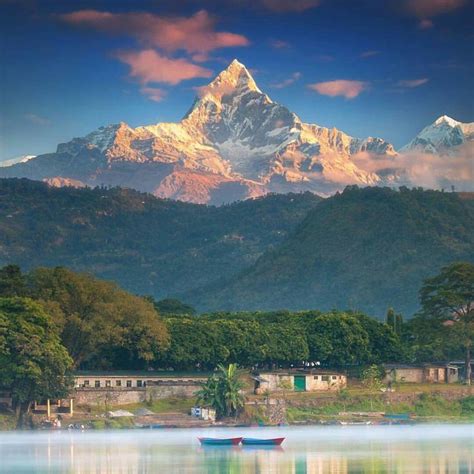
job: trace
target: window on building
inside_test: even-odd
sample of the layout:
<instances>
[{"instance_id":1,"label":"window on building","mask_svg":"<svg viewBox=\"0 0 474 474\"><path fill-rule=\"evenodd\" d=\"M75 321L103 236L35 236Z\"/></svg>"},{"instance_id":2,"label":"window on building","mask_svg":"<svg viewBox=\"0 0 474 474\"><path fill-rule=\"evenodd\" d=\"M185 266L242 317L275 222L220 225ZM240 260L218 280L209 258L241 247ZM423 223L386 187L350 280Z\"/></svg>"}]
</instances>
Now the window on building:
<instances>
[{"instance_id":1,"label":"window on building","mask_svg":"<svg viewBox=\"0 0 474 474\"><path fill-rule=\"evenodd\" d=\"M111 387L111 382L110 380L106 380L105 385L107 387Z\"/></svg>"},{"instance_id":2,"label":"window on building","mask_svg":"<svg viewBox=\"0 0 474 474\"><path fill-rule=\"evenodd\" d=\"M88 380L84 380L83 385L85 387L89 387L90 385L90 381Z\"/></svg>"},{"instance_id":3,"label":"window on building","mask_svg":"<svg viewBox=\"0 0 474 474\"><path fill-rule=\"evenodd\" d=\"M314 375L314 380L319 380L319 376L317 374L315 377Z\"/></svg>"},{"instance_id":4,"label":"window on building","mask_svg":"<svg viewBox=\"0 0 474 474\"><path fill-rule=\"evenodd\" d=\"M329 376L327 375L323 375L322 377L322 381L328 382L329 380Z\"/></svg>"},{"instance_id":5,"label":"window on building","mask_svg":"<svg viewBox=\"0 0 474 474\"><path fill-rule=\"evenodd\" d=\"M126 386L128 387L132 387L132 382L131 380L127 380L126 382Z\"/></svg>"},{"instance_id":6,"label":"window on building","mask_svg":"<svg viewBox=\"0 0 474 474\"><path fill-rule=\"evenodd\" d=\"M142 387L143 385L143 384L142 380L137 380L137 387Z\"/></svg>"},{"instance_id":7,"label":"window on building","mask_svg":"<svg viewBox=\"0 0 474 474\"><path fill-rule=\"evenodd\" d=\"M335 375L334 374L331 378L333 379L331 380L337 380L337 376Z\"/></svg>"},{"instance_id":8,"label":"window on building","mask_svg":"<svg viewBox=\"0 0 474 474\"><path fill-rule=\"evenodd\" d=\"M100 380L96 380L94 386L95 384L95 388L100 388Z\"/></svg>"},{"instance_id":9,"label":"window on building","mask_svg":"<svg viewBox=\"0 0 474 474\"><path fill-rule=\"evenodd\" d=\"M122 384L121 380L116 380L116 385L117 387L121 387L122 385Z\"/></svg>"}]
</instances>

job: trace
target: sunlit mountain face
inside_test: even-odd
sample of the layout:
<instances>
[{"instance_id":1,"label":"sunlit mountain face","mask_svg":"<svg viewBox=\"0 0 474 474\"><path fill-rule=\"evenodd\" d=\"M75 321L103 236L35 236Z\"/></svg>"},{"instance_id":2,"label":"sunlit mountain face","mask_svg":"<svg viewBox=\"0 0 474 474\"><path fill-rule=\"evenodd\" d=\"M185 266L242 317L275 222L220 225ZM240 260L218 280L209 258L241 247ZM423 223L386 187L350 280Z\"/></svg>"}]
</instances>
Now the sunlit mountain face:
<instances>
[{"instance_id":1,"label":"sunlit mountain face","mask_svg":"<svg viewBox=\"0 0 474 474\"><path fill-rule=\"evenodd\" d=\"M70 4L3 3L5 32L11 33L4 63L12 65L0 79L5 99L0 177L25 177L44 181L56 186L122 186L149 192L157 196L199 203L221 204L273 192L310 191L326 196L351 185L451 187L461 190L473 190L473 106L468 79L473 71L472 53L465 43L472 6L461 0L433 3L417 0L377 3L338 2L262 0L254 2L162 2L158 5L139 2L115 4L111 2ZM20 56L14 52L31 34L32 23L41 33Z\"/></svg>"}]
</instances>

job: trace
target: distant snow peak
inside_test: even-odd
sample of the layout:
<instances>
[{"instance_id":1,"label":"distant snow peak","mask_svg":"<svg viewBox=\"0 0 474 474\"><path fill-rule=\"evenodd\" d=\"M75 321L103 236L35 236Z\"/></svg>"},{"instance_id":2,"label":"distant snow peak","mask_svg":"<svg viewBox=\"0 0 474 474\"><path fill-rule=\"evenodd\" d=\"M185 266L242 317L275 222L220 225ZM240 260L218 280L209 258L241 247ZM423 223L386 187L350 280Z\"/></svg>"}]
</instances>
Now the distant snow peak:
<instances>
[{"instance_id":1,"label":"distant snow peak","mask_svg":"<svg viewBox=\"0 0 474 474\"><path fill-rule=\"evenodd\" d=\"M25 163L30 160L36 157L36 155L21 155L21 156L10 159L4 161L0 161L0 167L8 167L16 164Z\"/></svg>"},{"instance_id":2,"label":"distant snow peak","mask_svg":"<svg viewBox=\"0 0 474 474\"><path fill-rule=\"evenodd\" d=\"M457 121L450 117L446 115L442 115L444 116L440 116L434 123L434 125L437 125L446 124L452 127L454 127L460 124L461 123Z\"/></svg>"},{"instance_id":3,"label":"distant snow peak","mask_svg":"<svg viewBox=\"0 0 474 474\"><path fill-rule=\"evenodd\" d=\"M416 151L426 153L446 155L451 155L457 153L457 149L462 145L468 141L472 141L474 137L474 123L462 123L446 115L443 115L436 119L433 123L426 127L409 143L400 150L406 152Z\"/></svg>"}]
</instances>

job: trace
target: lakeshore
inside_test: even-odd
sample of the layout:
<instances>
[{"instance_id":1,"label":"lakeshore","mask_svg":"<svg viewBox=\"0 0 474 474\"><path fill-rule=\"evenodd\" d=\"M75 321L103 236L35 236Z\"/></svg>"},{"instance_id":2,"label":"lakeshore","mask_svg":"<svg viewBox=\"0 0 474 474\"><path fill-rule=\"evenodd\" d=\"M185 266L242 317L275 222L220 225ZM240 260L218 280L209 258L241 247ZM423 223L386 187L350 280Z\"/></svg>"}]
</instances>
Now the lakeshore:
<instances>
[{"instance_id":1,"label":"lakeshore","mask_svg":"<svg viewBox=\"0 0 474 474\"><path fill-rule=\"evenodd\" d=\"M158 428L195 428L251 426L362 424L372 425L440 422L445 423L474 423L474 388L458 384L438 386L431 384L396 384L392 392L386 393L370 391L360 386L354 386L341 392L331 393L310 393L284 392L276 393L269 397L254 395L248 397L244 410L238 418L225 418L215 422L203 420L190 416L191 409L195 402L194 398L173 397L150 402L121 405L77 406L73 416L61 415L61 429L66 431L71 424L76 428L88 430ZM48 429L52 426L45 422L46 418L45 413L40 411L32 415L30 429ZM0 430L12 430L15 426L14 414L5 412L0 415Z\"/></svg>"}]
</instances>

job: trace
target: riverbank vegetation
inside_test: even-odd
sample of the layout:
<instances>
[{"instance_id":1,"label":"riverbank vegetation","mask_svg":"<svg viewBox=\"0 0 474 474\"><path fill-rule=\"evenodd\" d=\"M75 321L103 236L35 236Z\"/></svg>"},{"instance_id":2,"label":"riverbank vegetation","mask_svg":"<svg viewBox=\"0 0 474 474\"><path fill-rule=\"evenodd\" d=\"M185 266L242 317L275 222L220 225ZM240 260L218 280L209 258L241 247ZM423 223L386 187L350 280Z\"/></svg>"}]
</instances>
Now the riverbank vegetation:
<instances>
[{"instance_id":1,"label":"riverbank vegetation","mask_svg":"<svg viewBox=\"0 0 474 474\"><path fill-rule=\"evenodd\" d=\"M27 273L12 265L0 269L0 390L12 393L20 420L33 400L60 397L67 392L67 375L72 368L95 370L132 369L211 371L220 365L232 367L234 363L245 369L295 367L307 364L346 371L351 376L361 377L371 386L378 366L386 362L421 362L465 357L468 368L474 333L474 265L467 263L455 263L443 269L439 275L426 280L420 292L421 312L403 323L403 317L390 309L385 323L354 310L321 312L316 310L295 312L287 311L196 314L193 308L176 301L155 302L150 298L132 295L112 283L63 268L38 268ZM238 411L236 405L222 413Z\"/></svg>"}]
</instances>

